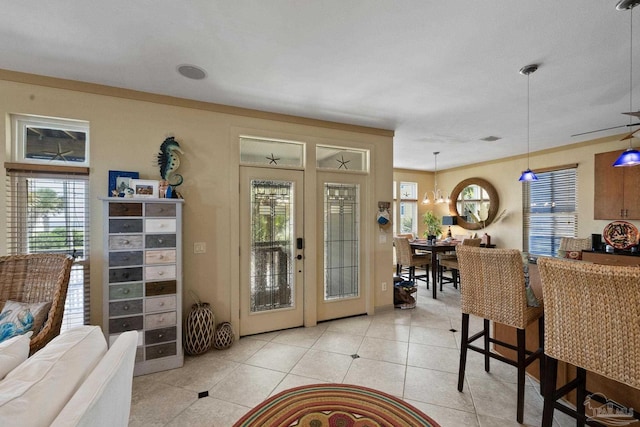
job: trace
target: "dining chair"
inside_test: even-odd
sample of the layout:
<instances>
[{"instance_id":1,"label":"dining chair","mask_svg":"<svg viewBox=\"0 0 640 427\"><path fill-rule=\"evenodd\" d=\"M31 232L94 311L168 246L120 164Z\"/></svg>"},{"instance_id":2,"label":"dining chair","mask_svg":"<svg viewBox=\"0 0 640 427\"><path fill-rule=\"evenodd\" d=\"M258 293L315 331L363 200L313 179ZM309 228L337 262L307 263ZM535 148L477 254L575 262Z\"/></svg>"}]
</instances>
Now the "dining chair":
<instances>
[{"instance_id":1,"label":"dining chair","mask_svg":"<svg viewBox=\"0 0 640 427\"><path fill-rule=\"evenodd\" d=\"M578 425L583 425L589 418L598 422L599 415L585 413L585 407L592 394L586 390L586 372L600 375L640 390L640 322L640 294L637 289L640 282L640 268L633 266L621 266L603 265L552 258L539 258L538 263L545 306L545 336L544 349L546 365L542 427L552 426L554 408L575 417ZM556 388L558 360L577 367L576 378L559 389ZM557 401L572 390L576 390L576 411ZM633 418L618 417L619 425L632 424Z\"/></svg>"},{"instance_id":2,"label":"dining chair","mask_svg":"<svg viewBox=\"0 0 640 427\"><path fill-rule=\"evenodd\" d=\"M429 266L431 263L430 257L426 254L415 254L411 247L408 239L404 237L394 237L394 244L396 251L396 255L399 268L398 273L400 272L402 268L408 268L409 271L408 276L408 281L422 280L426 282L428 289L429 281ZM424 275L415 275L416 267L424 267L426 271Z\"/></svg>"},{"instance_id":3,"label":"dining chair","mask_svg":"<svg viewBox=\"0 0 640 427\"><path fill-rule=\"evenodd\" d=\"M521 253L515 249L493 249L460 245L457 249L458 262L461 279L460 291L461 295L462 327L458 390L463 391L467 354L468 349L484 354L485 371L490 372L490 358L504 362L517 368L517 411L516 418L519 423L523 422L525 379L525 368L536 359L540 359L540 371L544 372L543 345L543 310L541 302L538 307L528 307L525 288L525 278ZM516 328L517 346L490 337L490 321ZM525 328L537 320L539 329L539 347L533 351L526 350ZM514 361L491 351L490 347L491 343L517 351L517 360ZM474 315L483 319L483 330L469 337L469 315ZM476 339L484 339L484 349L472 344Z\"/></svg>"},{"instance_id":4,"label":"dining chair","mask_svg":"<svg viewBox=\"0 0 640 427\"><path fill-rule=\"evenodd\" d=\"M440 254L438 262L440 286L440 291L442 291L443 283L453 283L454 288L458 289L459 279L459 271L458 266L457 255L455 252L452 254ZM481 245L481 238L467 238L461 241L460 245L478 247ZM446 268L451 271L452 277L450 278L444 276L444 269Z\"/></svg>"},{"instance_id":5,"label":"dining chair","mask_svg":"<svg viewBox=\"0 0 640 427\"><path fill-rule=\"evenodd\" d=\"M559 247L557 253L557 257L562 258L577 259L581 259L582 250L587 250L592 248L592 237L584 238L562 237L560 241Z\"/></svg>"}]
</instances>

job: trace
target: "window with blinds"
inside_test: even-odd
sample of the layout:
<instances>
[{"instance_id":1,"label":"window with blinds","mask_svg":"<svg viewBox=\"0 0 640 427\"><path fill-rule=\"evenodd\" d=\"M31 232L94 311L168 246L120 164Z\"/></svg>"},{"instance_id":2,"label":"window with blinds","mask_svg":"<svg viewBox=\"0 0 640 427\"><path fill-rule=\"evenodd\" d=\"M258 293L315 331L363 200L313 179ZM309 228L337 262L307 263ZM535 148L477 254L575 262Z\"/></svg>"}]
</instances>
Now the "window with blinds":
<instances>
[{"instance_id":1,"label":"window with blinds","mask_svg":"<svg viewBox=\"0 0 640 427\"><path fill-rule=\"evenodd\" d=\"M538 181L523 182L523 250L535 256L555 256L559 246L561 237L577 237L577 190L576 167L572 167L537 173Z\"/></svg>"},{"instance_id":2,"label":"window with blinds","mask_svg":"<svg viewBox=\"0 0 640 427\"><path fill-rule=\"evenodd\" d=\"M71 273L65 308L62 329L89 323L89 185L88 176L24 170L7 169L7 247L10 254L51 252L70 254L75 258Z\"/></svg>"}]
</instances>

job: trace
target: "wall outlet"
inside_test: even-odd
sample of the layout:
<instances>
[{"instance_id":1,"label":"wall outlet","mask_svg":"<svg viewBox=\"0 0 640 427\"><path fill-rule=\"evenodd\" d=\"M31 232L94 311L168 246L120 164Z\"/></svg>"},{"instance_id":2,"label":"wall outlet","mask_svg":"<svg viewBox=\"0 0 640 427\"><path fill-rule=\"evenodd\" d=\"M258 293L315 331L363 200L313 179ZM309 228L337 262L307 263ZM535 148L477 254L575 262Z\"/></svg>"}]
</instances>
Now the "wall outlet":
<instances>
[{"instance_id":1,"label":"wall outlet","mask_svg":"<svg viewBox=\"0 0 640 427\"><path fill-rule=\"evenodd\" d=\"M381 286L382 290L383 291L387 291L387 282L382 282Z\"/></svg>"},{"instance_id":2,"label":"wall outlet","mask_svg":"<svg viewBox=\"0 0 640 427\"><path fill-rule=\"evenodd\" d=\"M195 242L194 245L194 253L206 253L206 242Z\"/></svg>"}]
</instances>

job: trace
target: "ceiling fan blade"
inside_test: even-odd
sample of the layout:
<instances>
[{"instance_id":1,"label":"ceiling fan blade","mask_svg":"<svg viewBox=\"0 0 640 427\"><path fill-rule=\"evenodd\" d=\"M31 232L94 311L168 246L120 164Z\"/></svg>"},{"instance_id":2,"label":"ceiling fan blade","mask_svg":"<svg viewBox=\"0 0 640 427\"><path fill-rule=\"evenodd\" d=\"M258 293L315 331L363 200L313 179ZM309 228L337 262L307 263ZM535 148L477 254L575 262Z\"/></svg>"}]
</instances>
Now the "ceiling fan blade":
<instances>
[{"instance_id":1,"label":"ceiling fan blade","mask_svg":"<svg viewBox=\"0 0 640 427\"><path fill-rule=\"evenodd\" d=\"M635 117L640 119L640 111L635 111L637 112L625 112L621 113L623 114Z\"/></svg>"},{"instance_id":2,"label":"ceiling fan blade","mask_svg":"<svg viewBox=\"0 0 640 427\"><path fill-rule=\"evenodd\" d=\"M634 134L640 131L640 129L638 129L632 132L631 132L621 139L621 141L622 141L634 138Z\"/></svg>"},{"instance_id":3,"label":"ceiling fan blade","mask_svg":"<svg viewBox=\"0 0 640 427\"><path fill-rule=\"evenodd\" d=\"M584 135L590 134L613 129L631 126L633 125L621 125L619 126L610 127L581 133L571 135L571 137L579 136Z\"/></svg>"}]
</instances>

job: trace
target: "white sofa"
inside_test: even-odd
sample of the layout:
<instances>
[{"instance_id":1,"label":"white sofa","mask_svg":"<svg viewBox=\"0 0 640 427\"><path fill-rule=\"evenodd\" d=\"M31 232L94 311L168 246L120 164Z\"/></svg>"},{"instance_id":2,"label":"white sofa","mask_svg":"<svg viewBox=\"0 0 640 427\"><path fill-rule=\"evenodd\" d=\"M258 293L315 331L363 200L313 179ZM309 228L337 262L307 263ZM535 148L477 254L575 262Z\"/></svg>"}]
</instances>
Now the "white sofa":
<instances>
[{"instance_id":1,"label":"white sofa","mask_svg":"<svg viewBox=\"0 0 640 427\"><path fill-rule=\"evenodd\" d=\"M64 332L55 338L42 349L10 371L0 382L0 426L14 425L23 427L34 426L127 426L131 402L133 370L138 334L134 331L122 333L108 350L104 335L99 326L82 326Z\"/></svg>"}]
</instances>

